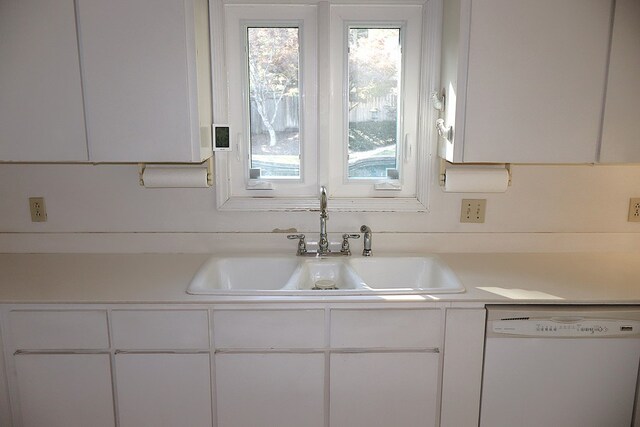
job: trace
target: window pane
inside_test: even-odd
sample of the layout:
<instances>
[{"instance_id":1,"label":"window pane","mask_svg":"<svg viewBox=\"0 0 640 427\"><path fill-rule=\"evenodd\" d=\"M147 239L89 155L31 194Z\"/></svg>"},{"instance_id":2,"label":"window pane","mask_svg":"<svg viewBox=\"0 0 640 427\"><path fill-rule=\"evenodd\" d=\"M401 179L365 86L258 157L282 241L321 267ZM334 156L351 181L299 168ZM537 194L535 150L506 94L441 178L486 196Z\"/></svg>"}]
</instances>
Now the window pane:
<instances>
[{"instance_id":1,"label":"window pane","mask_svg":"<svg viewBox=\"0 0 640 427\"><path fill-rule=\"evenodd\" d=\"M300 178L300 113L299 90L299 28L247 27L248 53L249 85L250 98L249 103L250 126L251 168L260 168L260 178Z\"/></svg>"},{"instance_id":2,"label":"window pane","mask_svg":"<svg viewBox=\"0 0 640 427\"><path fill-rule=\"evenodd\" d=\"M398 113L400 86L401 49L399 28L349 28L348 71L349 104L348 117L348 178L374 178L387 177L387 169L397 169Z\"/></svg>"}]
</instances>

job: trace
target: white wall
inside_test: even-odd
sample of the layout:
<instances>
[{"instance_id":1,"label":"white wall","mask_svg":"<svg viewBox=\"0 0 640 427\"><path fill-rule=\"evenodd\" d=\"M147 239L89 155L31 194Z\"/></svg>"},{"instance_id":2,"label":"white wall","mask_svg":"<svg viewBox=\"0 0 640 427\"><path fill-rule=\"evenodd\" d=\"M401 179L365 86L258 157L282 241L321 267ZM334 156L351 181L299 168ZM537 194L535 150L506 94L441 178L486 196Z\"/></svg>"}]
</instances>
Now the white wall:
<instances>
[{"instance_id":1,"label":"white wall","mask_svg":"<svg viewBox=\"0 0 640 427\"><path fill-rule=\"evenodd\" d=\"M319 220L317 212L283 213L218 212L215 207L214 189L146 189L138 185L137 167L133 165L104 165L0 164L0 233L67 232L270 232L276 228L295 228L302 232L317 233ZM617 233L640 232L640 223L627 223L628 197L640 197L640 166L532 166L514 165L513 170L513 184L505 194L468 195L443 193L437 185L432 183L429 197L430 213L332 213L329 203L330 218L328 225L330 232L356 231L363 222L369 224L375 232L414 232L445 233L449 232L558 233ZM486 224L459 224L460 202L462 198L488 198ZM48 215L47 223L31 223L27 199L34 196L45 196Z\"/></svg>"}]
</instances>

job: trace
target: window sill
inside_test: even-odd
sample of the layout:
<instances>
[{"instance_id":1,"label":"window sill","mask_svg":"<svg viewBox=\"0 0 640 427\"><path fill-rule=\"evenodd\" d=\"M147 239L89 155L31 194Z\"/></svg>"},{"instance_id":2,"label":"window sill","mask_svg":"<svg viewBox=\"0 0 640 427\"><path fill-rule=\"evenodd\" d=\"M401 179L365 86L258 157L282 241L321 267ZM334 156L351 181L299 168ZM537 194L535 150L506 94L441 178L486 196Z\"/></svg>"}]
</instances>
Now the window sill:
<instances>
[{"instance_id":1,"label":"window sill","mask_svg":"<svg viewBox=\"0 0 640 427\"><path fill-rule=\"evenodd\" d=\"M427 212L428 210L425 204L415 198L329 198L329 211L338 212ZM221 211L280 211L285 212L308 211L319 211L319 198L287 198L253 197L231 197L217 208Z\"/></svg>"}]
</instances>

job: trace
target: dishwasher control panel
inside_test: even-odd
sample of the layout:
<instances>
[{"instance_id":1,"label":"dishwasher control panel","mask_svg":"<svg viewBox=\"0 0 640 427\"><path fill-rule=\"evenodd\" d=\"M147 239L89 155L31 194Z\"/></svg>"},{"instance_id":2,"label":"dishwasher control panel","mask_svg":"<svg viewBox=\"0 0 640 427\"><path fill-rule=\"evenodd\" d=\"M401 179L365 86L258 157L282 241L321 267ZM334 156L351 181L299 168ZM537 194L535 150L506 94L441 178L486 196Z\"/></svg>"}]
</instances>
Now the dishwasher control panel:
<instances>
[{"instance_id":1,"label":"dishwasher control panel","mask_svg":"<svg viewBox=\"0 0 640 427\"><path fill-rule=\"evenodd\" d=\"M543 319L524 318L522 319L492 320L492 332L499 334L505 334L517 336L544 337L560 337L564 338L571 337L619 337L640 335L640 322L633 320L605 319L587 319L575 318L557 319L553 318Z\"/></svg>"}]
</instances>

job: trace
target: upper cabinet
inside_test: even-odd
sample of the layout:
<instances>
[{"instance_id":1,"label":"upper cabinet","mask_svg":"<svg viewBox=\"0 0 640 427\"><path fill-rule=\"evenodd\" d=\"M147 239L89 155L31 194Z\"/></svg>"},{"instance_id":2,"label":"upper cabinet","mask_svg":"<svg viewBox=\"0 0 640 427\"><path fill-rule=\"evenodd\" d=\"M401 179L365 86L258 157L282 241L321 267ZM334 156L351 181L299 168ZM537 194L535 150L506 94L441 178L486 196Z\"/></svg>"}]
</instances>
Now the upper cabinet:
<instances>
[{"instance_id":1,"label":"upper cabinet","mask_svg":"<svg viewBox=\"0 0 640 427\"><path fill-rule=\"evenodd\" d=\"M0 0L0 161L88 161L87 151L74 5L74 0Z\"/></svg>"},{"instance_id":2,"label":"upper cabinet","mask_svg":"<svg viewBox=\"0 0 640 427\"><path fill-rule=\"evenodd\" d=\"M171 162L201 162L211 156L211 86L208 0L0 0L0 161Z\"/></svg>"},{"instance_id":3,"label":"upper cabinet","mask_svg":"<svg viewBox=\"0 0 640 427\"><path fill-rule=\"evenodd\" d=\"M640 162L640 8L640 0L616 0L608 80L600 161L605 162Z\"/></svg>"},{"instance_id":4,"label":"upper cabinet","mask_svg":"<svg viewBox=\"0 0 640 427\"><path fill-rule=\"evenodd\" d=\"M612 6L611 0L444 0L442 87L445 96L445 126L452 126L452 141L440 140L439 154L451 162L579 163L597 162L607 70Z\"/></svg>"},{"instance_id":5,"label":"upper cabinet","mask_svg":"<svg viewBox=\"0 0 640 427\"><path fill-rule=\"evenodd\" d=\"M96 162L200 162L211 156L211 95L208 5L206 0L78 0L79 40L84 90L90 160Z\"/></svg>"}]
</instances>

